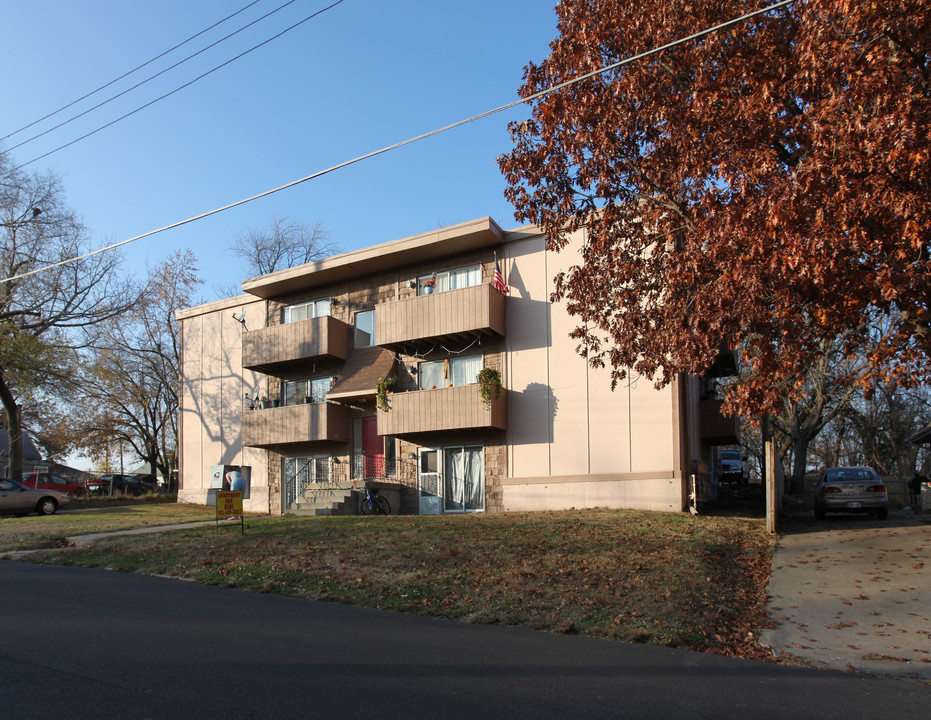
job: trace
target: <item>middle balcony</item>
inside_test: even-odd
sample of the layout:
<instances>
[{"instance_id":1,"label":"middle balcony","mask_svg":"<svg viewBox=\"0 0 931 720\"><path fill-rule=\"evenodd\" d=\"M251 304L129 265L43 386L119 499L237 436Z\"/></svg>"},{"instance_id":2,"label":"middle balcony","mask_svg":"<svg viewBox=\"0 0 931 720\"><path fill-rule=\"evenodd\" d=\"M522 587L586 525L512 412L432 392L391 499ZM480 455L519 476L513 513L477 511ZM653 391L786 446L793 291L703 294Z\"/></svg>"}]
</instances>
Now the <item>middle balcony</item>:
<instances>
[{"instance_id":1,"label":"middle balcony","mask_svg":"<svg viewBox=\"0 0 931 720\"><path fill-rule=\"evenodd\" d=\"M408 298L375 306L375 334L378 345L394 351L412 354L428 349L434 342L488 335L505 336L505 297L490 284L481 284L470 287Z\"/></svg>"},{"instance_id":2,"label":"middle balcony","mask_svg":"<svg viewBox=\"0 0 931 720\"><path fill-rule=\"evenodd\" d=\"M507 430L507 391L502 388L499 396L486 405L483 401L477 384L463 386L389 394L390 411L377 410L377 426L379 435L394 435L398 436L454 430L479 429Z\"/></svg>"}]
</instances>

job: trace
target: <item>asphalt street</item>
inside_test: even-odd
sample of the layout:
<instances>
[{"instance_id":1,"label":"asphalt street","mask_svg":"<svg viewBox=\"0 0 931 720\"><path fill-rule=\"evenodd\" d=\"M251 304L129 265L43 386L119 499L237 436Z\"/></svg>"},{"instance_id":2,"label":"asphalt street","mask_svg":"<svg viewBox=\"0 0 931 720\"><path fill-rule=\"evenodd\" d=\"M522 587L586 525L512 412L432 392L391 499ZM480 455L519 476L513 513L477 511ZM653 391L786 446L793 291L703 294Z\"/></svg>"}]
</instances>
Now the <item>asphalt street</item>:
<instances>
[{"instance_id":1,"label":"asphalt street","mask_svg":"<svg viewBox=\"0 0 931 720\"><path fill-rule=\"evenodd\" d=\"M0 606L4 609L0 648L0 714L4 718L121 718L392 718L715 718L759 715L768 718L926 718L931 707L931 687L911 681L739 660L652 646L625 644L511 628L482 626L205 586L176 580L107 571L0 561Z\"/></svg>"}]
</instances>

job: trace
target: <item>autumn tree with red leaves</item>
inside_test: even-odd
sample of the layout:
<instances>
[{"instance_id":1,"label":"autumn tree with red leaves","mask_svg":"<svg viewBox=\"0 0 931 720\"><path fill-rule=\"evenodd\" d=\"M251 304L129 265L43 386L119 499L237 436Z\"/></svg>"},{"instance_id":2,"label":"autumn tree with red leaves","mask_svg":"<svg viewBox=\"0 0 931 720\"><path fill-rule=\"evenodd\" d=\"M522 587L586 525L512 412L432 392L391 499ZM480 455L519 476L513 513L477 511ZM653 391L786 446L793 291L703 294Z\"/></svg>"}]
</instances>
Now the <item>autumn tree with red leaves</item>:
<instances>
[{"instance_id":1,"label":"autumn tree with red leaves","mask_svg":"<svg viewBox=\"0 0 931 720\"><path fill-rule=\"evenodd\" d=\"M871 369L860 382L920 383L931 376L931 161L931 6L924 0L798 0L792 4L565 87L532 101L532 119L511 125L514 148L499 160L518 219L539 224L551 250L563 249L571 232L586 229L581 262L556 278L554 295L580 322L573 334L591 364L611 366L614 384L633 372L667 384L679 373L704 373L721 346L740 347L747 371L729 391L727 409L749 415L778 410L786 398L797 398L824 345L841 345L844 355L866 357ZM547 60L526 67L523 98L768 5L744 0L563 0L557 8L560 33Z\"/></svg>"}]
</instances>

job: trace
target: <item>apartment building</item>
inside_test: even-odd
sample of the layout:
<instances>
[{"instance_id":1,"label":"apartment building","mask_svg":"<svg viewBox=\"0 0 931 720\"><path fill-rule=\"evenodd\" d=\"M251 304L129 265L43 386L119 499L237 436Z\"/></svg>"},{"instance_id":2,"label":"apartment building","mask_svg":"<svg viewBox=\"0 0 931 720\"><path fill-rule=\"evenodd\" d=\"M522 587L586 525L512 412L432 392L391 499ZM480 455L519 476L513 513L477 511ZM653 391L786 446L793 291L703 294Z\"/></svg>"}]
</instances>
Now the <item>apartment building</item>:
<instances>
[{"instance_id":1,"label":"apartment building","mask_svg":"<svg viewBox=\"0 0 931 720\"><path fill-rule=\"evenodd\" d=\"M561 253L547 252L542 234L533 226L504 231L488 217L377 245L242 282L245 295L180 311L182 350L180 500L204 503L230 465L245 468L251 485L246 509L276 514L292 512L354 512L362 483L378 489L396 513L425 514L620 506L682 512L688 504L689 479L709 457L712 446L737 442L737 420L721 416L712 376L733 373L732 356L724 355L708 378L683 377L659 390L647 379L635 379L611 392L607 370L588 367L568 335L577 322L550 298L554 276L577 260L582 233ZM507 288L494 285L496 266Z\"/></svg>"}]
</instances>

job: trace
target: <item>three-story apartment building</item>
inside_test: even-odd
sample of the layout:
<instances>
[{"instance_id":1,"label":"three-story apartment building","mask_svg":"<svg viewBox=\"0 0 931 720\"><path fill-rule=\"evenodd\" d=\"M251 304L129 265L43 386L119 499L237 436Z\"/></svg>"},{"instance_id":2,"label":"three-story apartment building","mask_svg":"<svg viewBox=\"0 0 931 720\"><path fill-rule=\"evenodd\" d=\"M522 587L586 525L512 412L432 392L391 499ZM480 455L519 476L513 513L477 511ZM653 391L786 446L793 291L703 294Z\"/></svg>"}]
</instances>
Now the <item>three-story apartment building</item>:
<instances>
[{"instance_id":1,"label":"three-story apartment building","mask_svg":"<svg viewBox=\"0 0 931 720\"><path fill-rule=\"evenodd\" d=\"M588 367L568 336L577 321L549 299L554 276L579 258L571 246L559 253L547 252L542 234L531 226L504 232L489 217L355 251L242 282L245 295L181 311L182 361L180 499L203 503L222 468L234 465L250 468L249 509L276 514L326 506L352 512L353 490L366 481L388 498L394 512L423 514L592 507L630 507L678 511L686 509L689 478L715 445L737 441L736 419L722 417L711 379L684 377L658 391L648 379L633 380L611 392L607 371ZM482 397L487 372L501 384ZM497 264L509 288L505 292L493 282ZM715 375L734 369L726 354Z\"/></svg>"}]
</instances>

